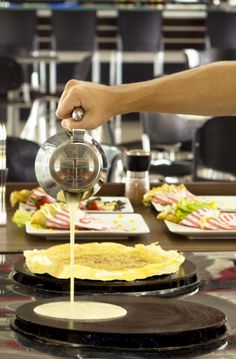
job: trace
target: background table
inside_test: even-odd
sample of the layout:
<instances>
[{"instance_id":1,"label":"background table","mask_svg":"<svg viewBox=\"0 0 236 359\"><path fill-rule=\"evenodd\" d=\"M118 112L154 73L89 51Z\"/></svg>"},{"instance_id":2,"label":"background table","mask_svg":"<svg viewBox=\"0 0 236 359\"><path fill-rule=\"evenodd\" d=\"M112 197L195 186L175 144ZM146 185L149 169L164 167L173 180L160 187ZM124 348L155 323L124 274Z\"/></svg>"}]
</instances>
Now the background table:
<instances>
[{"instance_id":1,"label":"background table","mask_svg":"<svg viewBox=\"0 0 236 359\"><path fill-rule=\"evenodd\" d=\"M140 213L147 223L150 229L150 233L138 236L133 236L122 241L123 244L132 245L139 243L147 244L155 242L159 242L164 249L176 249L182 251L236 251L236 239L230 239L226 238L218 239L205 239L191 240L184 236L177 235L170 233L164 224L156 219L157 212L151 207L142 206L134 206L135 212ZM50 246L63 243L63 240L47 240L41 237L27 235L24 230L17 227L12 221L12 216L15 210L10 208L9 199L9 195L11 191L26 188L33 188L37 186L36 184L10 183L7 187L8 215L8 220L7 227L0 228L0 253L16 253L21 252L26 249L42 248L46 248ZM225 183L194 183L186 185L190 191L198 195L236 195L236 183L231 182ZM104 185L99 195L115 196L124 195L124 184L114 184L110 183ZM87 240L81 240L81 244L87 242Z\"/></svg>"}]
</instances>

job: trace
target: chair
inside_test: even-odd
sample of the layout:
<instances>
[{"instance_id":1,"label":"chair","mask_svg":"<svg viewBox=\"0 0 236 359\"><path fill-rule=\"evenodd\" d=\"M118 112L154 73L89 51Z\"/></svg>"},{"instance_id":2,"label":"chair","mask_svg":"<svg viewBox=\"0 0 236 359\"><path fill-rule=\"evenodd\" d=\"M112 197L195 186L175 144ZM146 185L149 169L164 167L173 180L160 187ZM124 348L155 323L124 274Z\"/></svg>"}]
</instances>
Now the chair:
<instances>
[{"instance_id":1,"label":"chair","mask_svg":"<svg viewBox=\"0 0 236 359\"><path fill-rule=\"evenodd\" d=\"M185 49L184 52L185 57L186 61L186 68L190 69L199 66L218 61L231 61L236 60L236 48L234 49L228 48L230 49L222 48L211 48L203 51L199 51L195 49Z\"/></svg>"},{"instance_id":2,"label":"chair","mask_svg":"<svg viewBox=\"0 0 236 359\"><path fill-rule=\"evenodd\" d=\"M49 137L54 135L58 130L59 121L56 118L55 114L59 98L58 96L50 95L45 95L37 98L33 101L30 113L26 122L20 134L20 137L29 140L38 142L39 144L43 144L47 139ZM86 56L79 64L75 65L74 74L73 78L78 78L82 80L86 79L84 76L89 73L91 56ZM110 138L113 133L109 133Z\"/></svg>"},{"instance_id":3,"label":"chair","mask_svg":"<svg viewBox=\"0 0 236 359\"><path fill-rule=\"evenodd\" d=\"M192 176L194 181L209 180L236 180L236 163L234 154L236 150L236 116L222 116L212 118L209 120L196 130L193 143L193 171Z\"/></svg>"},{"instance_id":4,"label":"chair","mask_svg":"<svg viewBox=\"0 0 236 359\"><path fill-rule=\"evenodd\" d=\"M143 128L142 141L142 148L147 151L152 151L152 158L150 170L150 174L155 174L159 180L164 180L167 182L177 182L181 179L190 177L192 169L191 168L192 165L190 160L179 159L180 155L180 148L182 143L191 140L193 135L193 129L190 123L186 121L180 116L175 114L159 113L140 113L141 124Z\"/></svg>"},{"instance_id":5,"label":"chair","mask_svg":"<svg viewBox=\"0 0 236 359\"><path fill-rule=\"evenodd\" d=\"M131 10L133 11L125 10L121 10L118 12L117 23L117 49L111 60L110 84L120 84L123 82L122 69L123 62L139 63L138 62L144 63L148 62L153 64L153 76L161 75L163 73L164 49L162 30L163 24L162 11L156 10Z\"/></svg>"},{"instance_id":6,"label":"chair","mask_svg":"<svg viewBox=\"0 0 236 359\"><path fill-rule=\"evenodd\" d=\"M0 54L5 55L11 56L24 55L28 55L32 51L37 49L36 24L37 23L36 10L23 10L25 11L14 9L1 9L0 14Z\"/></svg>"},{"instance_id":7,"label":"chair","mask_svg":"<svg viewBox=\"0 0 236 359\"><path fill-rule=\"evenodd\" d=\"M236 12L218 11L208 11L206 19L206 37L205 41L206 45L206 48L216 47L217 48L236 49Z\"/></svg>"},{"instance_id":8,"label":"chair","mask_svg":"<svg viewBox=\"0 0 236 359\"><path fill-rule=\"evenodd\" d=\"M6 143L7 145L7 150L6 152L8 173L7 182L37 182L34 171L34 163L37 152L40 146L34 142L23 139L18 138L9 136Z\"/></svg>"},{"instance_id":9,"label":"chair","mask_svg":"<svg viewBox=\"0 0 236 359\"><path fill-rule=\"evenodd\" d=\"M50 94L56 94L58 89L60 92L64 87L66 82L75 75L78 79L86 80L91 79L93 82L100 83L100 64L98 47L96 30L97 18L95 10L66 10L54 9L52 12L52 50L61 55L66 52L75 54L76 64L71 61L67 63L63 60L60 64L60 57L58 54L58 60L50 63L50 72L53 84L50 85ZM93 131L93 135L99 142L101 139L102 127ZM85 78L85 75L89 74L91 68L91 77Z\"/></svg>"},{"instance_id":10,"label":"chair","mask_svg":"<svg viewBox=\"0 0 236 359\"><path fill-rule=\"evenodd\" d=\"M0 56L7 56L14 57L17 59L29 56L33 51L38 50L39 44L36 29L37 21L37 17L36 10L32 10L6 9L1 9L0 14ZM24 73L25 79L29 83L31 83L31 76L33 79L33 73L38 77L39 70L38 65L34 64L33 69L27 64L22 65Z\"/></svg>"},{"instance_id":11,"label":"chair","mask_svg":"<svg viewBox=\"0 0 236 359\"><path fill-rule=\"evenodd\" d=\"M123 74L124 64L152 64L153 68L151 78L158 76L163 74L164 60L164 45L162 32L163 22L162 11L156 10L130 10L119 10L117 17L117 32L116 51L111 54L110 63L110 85L125 83ZM119 143L121 139L121 116L117 115L112 121L113 123L115 139L115 143ZM144 71L141 77L141 72L135 71L135 79L131 82L150 79L150 75Z\"/></svg>"},{"instance_id":12,"label":"chair","mask_svg":"<svg viewBox=\"0 0 236 359\"><path fill-rule=\"evenodd\" d=\"M86 57L91 56L92 73L91 77L94 82L100 82L100 69L96 30L97 19L95 10L64 10L54 9L52 12L52 50L59 52L76 52L77 58L77 64L86 58ZM59 64L59 61L57 64L57 70L58 77L65 67L72 64ZM72 68L71 74L68 74L68 78L62 80L64 83L71 78L74 71ZM60 82L59 78L56 83Z\"/></svg>"},{"instance_id":13,"label":"chair","mask_svg":"<svg viewBox=\"0 0 236 359\"><path fill-rule=\"evenodd\" d=\"M57 132L57 123L59 126L59 121L57 121L55 114L59 98L55 96L42 96L37 98L33 101L29 116L23 127L19 137L23 139L26 139L31 141L35 141L41 145L46 141L48 137L54 136Z\"/></svg>"},{"instance_id":14,"label":"chair","mask_svg":"<svg viewBox=\"0 0 236 359\"><path fill-rule=\"evenodd\" d=\"M19 129L19 109L25 107L30 108L30 99L29 86L25 82L23 68L15 59L10 57L0 56L0 107L7 110L7 133L11 135L18 135Z\"/></svg>"}]
</instances>

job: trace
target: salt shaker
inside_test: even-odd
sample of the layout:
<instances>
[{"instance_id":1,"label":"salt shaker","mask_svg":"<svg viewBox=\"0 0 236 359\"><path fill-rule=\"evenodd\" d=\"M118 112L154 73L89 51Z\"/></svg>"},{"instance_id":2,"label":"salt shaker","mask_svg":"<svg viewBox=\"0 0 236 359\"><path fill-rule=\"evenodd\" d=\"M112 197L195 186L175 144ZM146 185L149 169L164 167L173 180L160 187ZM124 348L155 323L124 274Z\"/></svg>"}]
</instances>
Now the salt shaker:
<instances>
[{"instance_id":1,"label":"salt shaker","mask_svg":"<svg viewBox=\"0 0 236 359\"><path fill-rule=\"evenodd\" d=\"M149 169L151 157L150 152L138 149L134 149L127 152L126 156L127 176L125 186L125 195L130 199L131 203L136 204L142 204L143 196L150 188L149 179Z\"/></svg>"}]
</instances>

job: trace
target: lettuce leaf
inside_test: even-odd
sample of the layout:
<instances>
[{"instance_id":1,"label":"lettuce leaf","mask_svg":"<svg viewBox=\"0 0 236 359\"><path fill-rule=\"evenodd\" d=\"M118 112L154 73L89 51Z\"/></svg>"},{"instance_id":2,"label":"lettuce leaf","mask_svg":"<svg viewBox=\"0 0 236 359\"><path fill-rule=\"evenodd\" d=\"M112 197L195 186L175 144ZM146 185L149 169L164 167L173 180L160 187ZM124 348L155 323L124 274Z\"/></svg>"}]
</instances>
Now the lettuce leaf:
<instances>
[{"instance_id":1,"label":"lettuce leaf","mask_svg":"<svg viewBox=\"0 0 236 359\"><path fill-rule=\"evenodd\" d=\"M28 212L24 211L17 209L19 210L16 210L12 218L13 223L14 223L19 227L21 228L25 226L25 224L31 220L31 214Z\"/></svg>"},{"instance_id":2,"label":"lettuce leaf","mask_svg":"<svg viewBox=\"0 0 236 359\"><path fill-rule=\"evenodd\" d=\"M207 208L217 209L218 204L217 201L202 201L196 198L194 199L182 199L178 202L176 203L175 208L175 215L177 219L178 223L179 222L184 219L187 215L199 209L209 207Z\"/></svg>"}]
</instances>

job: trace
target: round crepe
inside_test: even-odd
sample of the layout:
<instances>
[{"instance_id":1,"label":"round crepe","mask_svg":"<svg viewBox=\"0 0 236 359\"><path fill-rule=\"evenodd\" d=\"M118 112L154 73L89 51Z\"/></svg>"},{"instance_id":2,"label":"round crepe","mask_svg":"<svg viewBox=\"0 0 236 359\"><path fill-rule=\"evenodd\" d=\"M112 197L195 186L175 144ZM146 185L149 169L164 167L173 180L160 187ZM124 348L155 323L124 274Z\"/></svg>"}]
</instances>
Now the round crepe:
<instances>
[{"instance_id":1,"label":"round crepe","mask_svg":"<svg viewBox=\"0 0 236 359\"><path fill-rule=\"evenodd\" d=\"M139 244L132 247L110 242L99 243L75 244L75 257L74 274L75 278L91 280L100 280L104 281L121 280L130 281L138 279L143 279L151 276L176 273L179 269L180 265L184 262L184 257L175 250L164 251L159 245L155 243L148 245ZM26 259L26 264L30 271L36 274L40 274L47 273L57 278L64 279L70 278L70 244L64 244L51 247L45 250L28 250L23 252Z\"/></svg>"}]
</instances>

